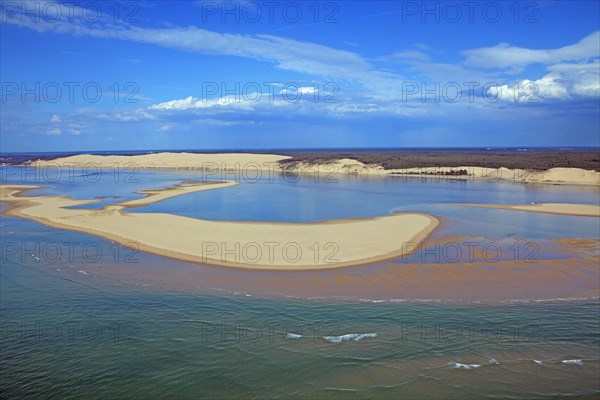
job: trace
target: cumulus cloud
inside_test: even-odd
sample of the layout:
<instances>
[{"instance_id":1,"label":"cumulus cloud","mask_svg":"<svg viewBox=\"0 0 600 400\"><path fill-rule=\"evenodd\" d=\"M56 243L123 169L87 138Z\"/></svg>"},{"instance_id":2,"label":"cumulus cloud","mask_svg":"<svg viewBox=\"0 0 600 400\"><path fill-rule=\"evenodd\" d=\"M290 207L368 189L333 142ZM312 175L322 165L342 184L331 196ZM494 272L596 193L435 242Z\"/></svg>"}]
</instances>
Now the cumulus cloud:
<instances>
[{"instance_id":1,"label":"cumulus cloud","mask_svg":"<svg viewBox=\"0 0 600 400\"><path fill-rule=\"evenodd\" d=\"M59 115L55 114L51 116L50 122L55 123L60 123L61 121L61 119Z\"/></svg>"},{"instance_id":2,"label":"cumulus cloud","mask_svg":"<svg viewBox=\"0 0 600 400\"><path fill-rule=\"evenodd\" d=\"M494 96L497 94L503 101L514 102L537 102L545 100L568 100L575 99L592 98L600 96L600 63L597 59L595 62L579 64L557 64L548 68L550 73L537 80L524 79L511 84L500 85L492 87L488 90L489 94Z\"/></svg>"}]
</instances>

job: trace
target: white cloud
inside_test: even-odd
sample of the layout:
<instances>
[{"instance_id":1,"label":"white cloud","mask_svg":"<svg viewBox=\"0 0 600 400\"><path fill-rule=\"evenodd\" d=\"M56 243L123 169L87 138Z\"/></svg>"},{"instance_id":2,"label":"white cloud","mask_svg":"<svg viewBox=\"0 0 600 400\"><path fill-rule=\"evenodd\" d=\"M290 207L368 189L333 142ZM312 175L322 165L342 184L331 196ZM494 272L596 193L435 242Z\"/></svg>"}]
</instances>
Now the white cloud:
<instances>
[{"instance_id":1,"label":"white cloud","mask_svg":"<svg viewBox=\"0 0 600 400\"><path fill-rule=\"evenodd\" d=\"M0 16L3 22L28 28L41 32L51 32L101 38L108 38L155 44L163 47L211 55L222 55L243 57L272 62L281 69L326 76L334 76L346 79L361 79L372 67L358 54L343 50L339 50L315 43L304 42L266 34L249 35L221 33L195 27L143 28L122 23L116 24L106 17L93 24L86 23L84 19L76 16L86 15L85 10L75 6L67 7L57 2L43 2L63 9L61 17L58 21L33 20L34 16L26 13L8 13L2 8Z\"/></svg>"},{"instance_id":2,"label":"white cloud","mask_svg":"<svg viewBox=\"0 0 600 400\"><path fill-rule=\"evenodd\" d=\"M497 68L505 68L522 67L533 63L554 64L569 61L587 61L594 58L600 57L600 30L585 37L578 42L574 44L555 49L537 50L512 46L506 43L501 43L492 47L487 47L463 51L462 54L466 56L465 64L472 67L492 69Z\"/></svg>"},{"instance_id":3,"label":"white cloud","mask_svg":"<svg viewBox=\"0 0 600 400\"><path fill-rule=\"evenodd\" d=\"M117 113L101 113L97 115L97 118L102 120L109 121L117 121L128 122L132 121L134 122L144 120L152 120L157 118L152 114L143 109L137 109L137 110L121 112Z\"/></svg>"},{"instance_id":4,"label":"white cloud","mask_svg":"<svg viewBox=\"0 0 600 400\"><path fill-rule=\"evenodd\" d=\"M46 133L50 135L60 135L62 134L62 130L59 128L53 128L46 131Z\"/></svg>"},{"instance_id":5,"label":"white cloud","mask_svg":"<svg viewBox=\"0 0 600 400\"><path fill-rule=\"evenodd\" d=\"M288 85L286 88L279 91L279 94L284 95L295 95L293 96L300 95L298 96L314 94L318 93L319 89L314 86L300 87L302 86L294 86Z\"/></svg>"},{"instance_id":6,"label":"white cloud","mask_svg":"<svg viewBox=\"0 0 600 400\"><path fill-rule=\"evenodd\" d=\"M60 123L61 121L61 119L59 115L55 114L51 116L50 122L55 123Z\"/></svg>"},{"instance_id":7,"label":"white cloud","mask_svg":"<svg viewBox=\"0 0 600 400\"><path fill-rule=\"evenodd\" d=\"M268 97L264 94L248 94L246 95L228 95L214 99L201 99L190 96L183 98L155 104L149 107L150 110L178 111L194 109L208 109L217 107L222 108L227 107L228 109L251 110L255 107L252 106L258 101L251 101L258 96L259 102L261 97Z\"/></svg>"},{"instance_id":8,"label":"white cloud","mask_svg":"<svg viewBox=\"0 0 600 400\"><path fill-rule=\"evenodd\" d=\"M524 79L509 85L507 84L494 87L488 91L491 95L495 95L500 89L500 97L503 101L514 102L537 102L545 100L568 100L576 98L583 98L596 97L600 96L600 63L597 59L594 63L574 64L559 64L548 67L550 73L537 80Z\"/></svg>"},{"instance_id":9,"label":"white cloud","mask_svg":"<svg viewBox=\"0 0 600 400\"><path fill-rule=\"evenodd\" d=\"M385 57L393 61L398 61L402 62L409 61L413 61L428 62L432 59L429 55L421 51L413 50L406 50L404 51L400 51L394 53L388 57Z\"/></svg>"}]
</instances>

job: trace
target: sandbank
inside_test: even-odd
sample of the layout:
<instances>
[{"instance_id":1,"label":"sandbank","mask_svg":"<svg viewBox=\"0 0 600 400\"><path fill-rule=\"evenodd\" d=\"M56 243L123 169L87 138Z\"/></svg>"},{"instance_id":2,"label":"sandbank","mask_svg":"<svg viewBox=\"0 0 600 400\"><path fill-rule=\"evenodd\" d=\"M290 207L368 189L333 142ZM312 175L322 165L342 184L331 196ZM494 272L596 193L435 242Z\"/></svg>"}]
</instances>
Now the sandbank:
<instances>
[{"instance_id":1,"label":"sandbank","mask_svg":"<svg viewBox=\"0 0 600 400\"><path fill-rule=\"evenodd\" d=\"M578 216L585 216L600 217L600 206L598 205L572 204L562 203L539 203L541 204L519 205L507 205L485 204L449 204L453 206L462 206L497 209L521 211L544 213L565 215Z\"/></svg>"},{"instance_id":2,"label":"sandbank","mask_svg":"<svg viewBox=\"0 0 600 400\"><path fill-rule=\"evenodd\" d=\"M142 198L124 201L113 204L128 208L141 207L174 197L190 193L219 188L223 188L239 184L238 182L230 181L226 182L202 181L185 181L180 184L175 186L157 190L142 190L135 193L144 194L147 196Z\"/></svg>"},{"instance_id":3,"label":"sandbank","mask_svg":"<svg viewBox=\"0 0 600 400\"><path fill-rule=\"evenodd\" d=\"M58 228L91 234L148 252L181 260L242 268L296 270L324 269L356 265L396 258L411 251L440 224L435 217L422 214L398 214L366 219L348 219L306 223L282 223L211 221L163 213L131 213L126 211L125 207L146 205L172 196L174 188L155 191L145 198L108 205L101 209L69 208L98 202L98 200L75 200L65 196L25 196L23 192L37 187L16 185L0 185L0 199L15 204L6 213ZM220 182L213 184L200 183L201 190L231 186L233 182ZM180 189L190 192L195 190L194 184L186 184Z\"/></svg>"}]
</instances>

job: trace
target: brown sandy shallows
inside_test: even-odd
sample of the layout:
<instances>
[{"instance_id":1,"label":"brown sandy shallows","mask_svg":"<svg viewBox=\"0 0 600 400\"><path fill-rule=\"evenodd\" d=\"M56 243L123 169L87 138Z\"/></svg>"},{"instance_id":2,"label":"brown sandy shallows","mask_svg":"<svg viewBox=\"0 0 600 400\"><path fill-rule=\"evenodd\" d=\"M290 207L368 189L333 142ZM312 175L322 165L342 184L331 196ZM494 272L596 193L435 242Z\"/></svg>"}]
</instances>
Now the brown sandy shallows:
<instances>
[{"instance_id":1,"label":"brown sandy shallows","mask_svg":"<svg viewBox=\"0 0 600 400\"><path fill-rule=\"evenodd\" d=\"M15 185L3 185L0 199L17 204L14 208L7 210L7 214L29 219L58 228L82 232L102 237L129 246L133 245L144 251L181 260L255 269L275 269L292 270L323 269L355 265L395 258L410 252L404 243L420 243L438 226L438 219L422 214L398 214L368 219L349 219L308 223L278 223L211 221L163 213L128 213L124 207L145 205L177 195L194 191L231 186L231 181L197 186L190 184L181 186L179 191L172 188L154 192L146 198L108 205L101 209L73 209L68 207L92 204L99 200L76 200L63 196L47 196L25 197L20 192L34 188Z\"/></svg>"},{"instance_id":2,"label":"brown sandy shallows","mask_svg":"<svg viewBox=\"0 0 600 400\"><path fill-rule=\"evenodd\" d=\"M291 156L271 154L230 153L214 154L161 152L153 154L135 155L96 155L84 154L59 158L52 160L39 160L29 164L40 168L57 167L69 167L91 165L104 168L125 168L156 169L199 169L211 171L235 171L241 176L249 171L262 170L272 173L277 172L319 174L324 177L334 174L432 176L438 178L481 179L491 181L506 181L538 183L592 185L596 186L600 185L600 171L569 167L558 167L542 170L496 167L491 168L469 165L466 157L464 161L466 165L454 166L427 165L427 159L423 160L423 167L391 168L383 163L366 163L353 158L346 157L323 160L294 160Z\"/></svg>"},{"instance_id":3,"label":"brown sandy shallows","mask_svg":"<svg viewBox=\"0 0 600 400\"><path fill-rule=\"evenodd\" d=\"M507 205L485 204L448 204L452 206L461 206L485 208L533 212L555 214L563 215L600 217L600 206L596 205L573 204L561 203L539 203L541 204L521 205Z\"/></svg>"},{"instance_id":4,"label":"brown sandy shallows","mask_svg":"<svg viewBox=\"0 0 600 400\"><path fill-rule=\"evenodd\" d=\"M165 260L151 255L135 254L140 263L123 265L102 263L85 265L86 272L100 282L105 281L111 285L145 287L154 290L179 291L193 293L214 293L218 291L264 297L295 297L307 299L348 299L390 303L407 301L462 302L532 301L556 299L595 298L600 297L600 257L572 257L565 259L540 259L533 262L506 260L493 263L481 261L453 263L444 262L436 263L406 262L391 261L336 269L282 271L278 270L256 270L236 268L221 268L217 266L175 261L169 268L165 268ZM80 278L75 268L73 273Z\"/></svg>"}]
</instances>

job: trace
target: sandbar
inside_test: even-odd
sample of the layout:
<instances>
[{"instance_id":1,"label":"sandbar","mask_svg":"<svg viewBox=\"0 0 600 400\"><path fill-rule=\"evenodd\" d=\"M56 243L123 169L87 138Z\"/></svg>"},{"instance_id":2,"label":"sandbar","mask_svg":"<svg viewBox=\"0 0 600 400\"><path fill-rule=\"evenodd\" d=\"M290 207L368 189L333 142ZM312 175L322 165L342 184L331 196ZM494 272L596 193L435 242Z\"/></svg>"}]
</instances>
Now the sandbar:
<instances>
[{"instance_id":1,"label":"sandbar","mask_svg":"<svg viewBox=\"0 0 600 400\"><path fill-rule=\"evenodd\" d=\"M13 203L14 207L4 211L8 215L18 216L61 229L77 231L102 237L144 251L181 260L242 268L293 270L325 269L363 264L390 259L409 253L437 227L439 222L435 217L416 213L391 215L365 219L348 219L324 221L312 223L286 223L211 221L165 213L132 213L126 211L126 207L147 205L166 198L192 191L222 188L236 183L220 182L208 185L203 182L198 184L202 189L195 188L193 183L183 184L181 192L170 188L151 192L146 198L107 205L101 209L67 208L96 203L100 200L75 200L66 196L25 196L23 192L39 187L15 185L0 185L0 200Z\"/></svg>"},{"instance_id":2,"label":"sandbar","mask_svg":"<svg viewBox=\"0 0 600 400\"><path fill-rule=\"evenodd\" d=\"M561 203L538 203L540 204L518 205L507 205L485 204L449 204L453 206L463 206L498 209L520 211L555 214L563 215L600 217L600 206L598 205L575 204Z\"/></svg>"},{"instance_id":3,"label":"sandbar","mask_svg":"<svg viewBox=\"0 0 600 400\"><path fill-rule=\"evenodd\" d=\"M209 181L185 181L180 184L175 186L157 190L142 190L135 193L144 194L147 196L142 198L124 201L114 204L128 208L141 207L177 196L201 191L232 186L238 184L238 182L232 181L221 182Z\"/></svg>"}]
</instances>

